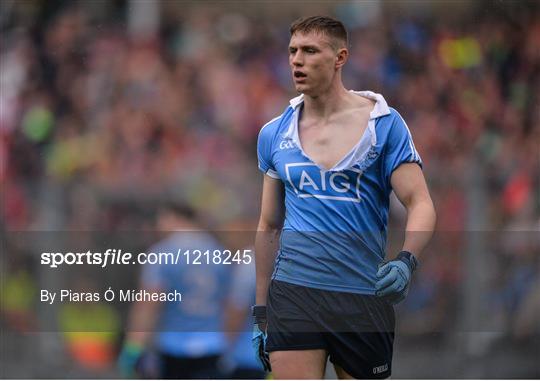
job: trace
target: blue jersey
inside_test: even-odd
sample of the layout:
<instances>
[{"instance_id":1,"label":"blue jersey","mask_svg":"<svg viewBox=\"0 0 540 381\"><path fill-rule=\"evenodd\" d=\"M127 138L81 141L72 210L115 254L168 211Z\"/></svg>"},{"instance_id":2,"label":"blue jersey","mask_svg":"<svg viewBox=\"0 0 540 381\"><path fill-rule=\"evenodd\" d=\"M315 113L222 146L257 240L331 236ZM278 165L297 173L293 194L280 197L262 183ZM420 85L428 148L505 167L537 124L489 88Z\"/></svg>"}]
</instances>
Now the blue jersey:
<instances>
[{"instance_id":1,"label":"blue jersey","mask_svg":"<svg viewBox=\"0 0 540 381\"><path fill-rule=\"evenodd\" d=\"M376 101L365 132L355 147L332 168L328 170L322 169L308 157L302 149L298 131L298 122L303 102L303 95L293 99L283 114L266 124L260 131L257 145L259 169L270 177L281 179L284 184L286 214L273 276L277 280L320 289L367 294L374 294L378 265L385 258L386 235L390 196L392 189L390 180L393 171L404 162L422 163L416 150L408 127L396 110L389 108L382 95L367 91L356 92L356 94Z\"/></svg>"},{"instance_id":2,"label":"blue jersey","mask_svg":"<svg viewBox=\"0 0 540 381\"><path fill-rule=\"evenodd\" d=\"M223 306L228 290L230 279L228 267L223 265L206 264L202 259L200 264L191 264L187 265L185 261L176 265L170 264L143 265L142 278L142 286L148 289L157 289L169 292L176 290L182 294L182 302L167 302L163 304L156 329L155 345L159 351L178 357L200 357L220 354L224 351L226 344L226 338L223 332ZM204 251L222 249L221 245L212 237L206 233L198 232L179 232L171 235L166 239L153 246L149 251L154 253L167 252L177 253L180 248L182 254L188 249L192 254L194 250Z\"/></svg>"}]
</instances>

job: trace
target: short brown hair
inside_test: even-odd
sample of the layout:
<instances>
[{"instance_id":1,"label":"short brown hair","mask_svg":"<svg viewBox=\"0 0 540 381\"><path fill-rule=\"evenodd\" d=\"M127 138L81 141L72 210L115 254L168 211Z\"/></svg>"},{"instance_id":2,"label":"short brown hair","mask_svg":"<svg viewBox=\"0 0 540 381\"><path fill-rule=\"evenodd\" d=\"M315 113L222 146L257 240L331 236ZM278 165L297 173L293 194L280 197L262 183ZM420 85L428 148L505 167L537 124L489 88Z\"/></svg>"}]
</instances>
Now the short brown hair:
<instances>
[{"instance_id":1,"label":"short brown hair","mask_svg":"<svg viewBox=\"0 0 540 381\"><path fill-rule=\"evenodd\" d=\"M303 17L298 19L291 24L290 30L291 36L297 32L302 33L319 32L343 42L348 47L348 35L345 26L340 21L328 16L311 16L309 17Z\"/></svg>"}]
</instances>

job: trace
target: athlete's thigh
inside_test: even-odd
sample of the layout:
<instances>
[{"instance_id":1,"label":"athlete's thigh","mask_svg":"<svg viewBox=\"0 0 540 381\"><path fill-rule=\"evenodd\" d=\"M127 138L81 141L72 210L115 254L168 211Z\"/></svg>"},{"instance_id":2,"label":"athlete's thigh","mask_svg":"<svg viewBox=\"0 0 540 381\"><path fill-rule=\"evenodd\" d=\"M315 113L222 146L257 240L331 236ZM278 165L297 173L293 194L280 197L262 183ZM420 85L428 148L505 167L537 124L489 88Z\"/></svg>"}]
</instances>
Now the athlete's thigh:
<instances>
[{"instance_id":1,"label":"athlete's thigh","mask_svg":"<svg viewBox=\"0 0 540 381\"><path fill-rule=\"evenodd\" d=\"M372 378L381 379L388 378L391 373L395 322L393 307L383 300L370 295L353 295L342 293L331 293L332 299L328 304L331 308L325 309L323 316L323 323L326 330L325 339L331 362L336 365L336 372L339 378L346 379L348 374L354 378ZM340 372L341 368L345 372Z\"/></svg>"},{"instance_id":2,"label":"athlete's thigh","mask_svg":"<svg viewBox=\"0 0 540 381\"><path fill-rule=\"evenodd\" d=\"M312 349L310 350L298 350L276 351L270 353L270 360L272 368L272 374L275 379L322 379L324 376L327 356L327 352L322 349Z\"/></svg>"}]
</instances>

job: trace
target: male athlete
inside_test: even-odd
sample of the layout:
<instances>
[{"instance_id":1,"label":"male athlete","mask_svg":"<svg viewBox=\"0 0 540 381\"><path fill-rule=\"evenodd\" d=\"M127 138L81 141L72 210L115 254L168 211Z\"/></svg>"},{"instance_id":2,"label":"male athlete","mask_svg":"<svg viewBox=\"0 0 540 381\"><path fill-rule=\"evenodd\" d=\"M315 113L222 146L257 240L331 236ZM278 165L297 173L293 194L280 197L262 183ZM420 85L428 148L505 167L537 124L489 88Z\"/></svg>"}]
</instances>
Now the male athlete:
<instances>
[{"instance_id":1,"label":"male athlete","mask_svg":"<svg viewBox=\"0 0 540 381\"><path fill-rule=\"evenodd\" d=\"M421 169L422 162L414 146L410 132L401 116L389 107L382 96L369 91L356 92L345 90L340 73L349 55L347 33L342 23L332 18L316 16L298 20L292 24L289 48L289 61L296 90L302 94L292 100L283 114L266 124L260 131L257 150L260 170L264 173L261 213L256 240L257 296L253 312L256 322L253 343L261 361L279 379L323 378L327 356L332 360L339 378L388 378L391 374L394 322L393 305L405 297L419 255L432 235L435 223L435 212ZM386 234L390 194L393 190L407 211L406 233L402 251L390 261L385 262Z\"/></svg>"}]
</instances>

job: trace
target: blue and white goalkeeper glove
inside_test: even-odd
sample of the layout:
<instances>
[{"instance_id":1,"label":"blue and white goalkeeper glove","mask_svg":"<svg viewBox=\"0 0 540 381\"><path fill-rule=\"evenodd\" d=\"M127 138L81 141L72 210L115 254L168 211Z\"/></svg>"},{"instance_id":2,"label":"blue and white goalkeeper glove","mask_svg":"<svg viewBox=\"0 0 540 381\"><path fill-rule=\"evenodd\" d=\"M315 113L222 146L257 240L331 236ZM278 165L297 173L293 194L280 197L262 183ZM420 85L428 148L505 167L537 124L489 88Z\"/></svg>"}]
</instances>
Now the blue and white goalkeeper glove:
<instances>
[{"instance_id":1,"label":"blue and white goalkeeper glove","mask_svg":"<svg viewBox=\"0 0 540 381\"><path fill-rule=\"evenodd\" d=\"M266 327L267 323L266 312L266 306L256 305L252 307L252 312L254 319L254 324L252 340L252 345L258 360L263 369L267 372L271 372L271 367L269 358L269 354L266 350L266 342L267 338Z\"/></svg>"},{"instance_id":2,"label":"blue and white goalkeeper glove","mask_svg":"<svg viewBox=\"0 0 540 381\"><path fill-rule=\"evenodd\" d=\"M416 259L412 253L406 251L402 251L398 255L396 259L388 262L379 267L377 274L378 281L375 286L376 290L376 296L383 297L394 305L404 300L408 293L410 281L413 273L418 263Z\"/></svg>"}]
</instances>

